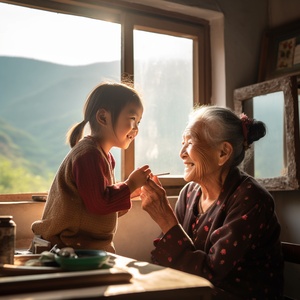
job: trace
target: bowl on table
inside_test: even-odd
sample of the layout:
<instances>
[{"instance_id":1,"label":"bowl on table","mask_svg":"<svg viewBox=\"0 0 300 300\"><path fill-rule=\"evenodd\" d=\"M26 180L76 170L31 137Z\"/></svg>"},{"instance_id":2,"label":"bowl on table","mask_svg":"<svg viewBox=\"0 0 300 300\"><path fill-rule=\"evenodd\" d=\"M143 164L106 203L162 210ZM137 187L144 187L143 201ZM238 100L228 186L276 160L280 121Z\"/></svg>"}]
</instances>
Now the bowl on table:
<instances>
[{"instance_id":1,"label":"bowl on table","mask_svg":"<svg viewBox=\"0 0 300 300\"><path fill-rule=\"evenodd\" d=\"M104 266L108 258L107 252L102 250L75 250L75 252L76 256L61 256L56 254L55 256L55 260L60 267L64 270L69 271L80 271L98 269Z\"/></svg>"}]
</instances>

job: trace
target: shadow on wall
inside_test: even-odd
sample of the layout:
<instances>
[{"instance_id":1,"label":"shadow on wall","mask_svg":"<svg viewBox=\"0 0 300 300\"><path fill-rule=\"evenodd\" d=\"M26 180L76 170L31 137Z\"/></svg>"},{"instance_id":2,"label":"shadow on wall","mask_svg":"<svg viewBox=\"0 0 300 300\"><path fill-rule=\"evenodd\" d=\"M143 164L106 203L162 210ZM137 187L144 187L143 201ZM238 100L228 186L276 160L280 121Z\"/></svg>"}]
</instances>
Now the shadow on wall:
<instances>
[{"instance_id":1,"label":"shadow on wall","mask_svg":"<svg viewBox=\"0 0 300 300\"><path fill-rule=\"evenodd\" d=\"M147 213L142 210L140 200L133 200L131 210L119 219L117 232L114 239L117 254L132 258L137 260L150 262L150 253L153 248L153 241L160 233L160 229ZM31 224L36 220L41 218L45 203L30 200L26 201L0 200L0 215L9 215L13 216L13 220L16 224L16 249L23 250L27 250L30 246L33 236L31 229ZM169 197L173 207L178 197Z\"/></svg>"},{"instance_id":2,"label":"shadow on wall","mask_svg":"<svg viewBox=\"0 0 300 300\"><path fill-rule=\"evenodd\" d=\"M152 219L147 212L143 211L141 207L141 200L132 200L132 207L130 211L119 219L118 229L115 238L115 246L117 254L136 259L137 260L150 262L151 256L151 252L154 248L153 244L153 240L159 236L161 232L159 227L157 225ZM170 202L173 208L178 197L174 196L175 197L169 197Z\"/></svg>"},{"instance_id":3,"label":"shadow on wall","mask_svg":"<svg viewBox=\"0 0 300 300\"><path fill-rule=\"evenodd\" d=\"M13 216L13 220L16 224L16 249L22 249L27 250L30 246L33 236L31 229L31 225L34 220L40 219L43 211L44 206L44 202L36 202L31 200L25 201L11 201L0 200L0 215L8 215Z\"/></svg>"}]
</instances>

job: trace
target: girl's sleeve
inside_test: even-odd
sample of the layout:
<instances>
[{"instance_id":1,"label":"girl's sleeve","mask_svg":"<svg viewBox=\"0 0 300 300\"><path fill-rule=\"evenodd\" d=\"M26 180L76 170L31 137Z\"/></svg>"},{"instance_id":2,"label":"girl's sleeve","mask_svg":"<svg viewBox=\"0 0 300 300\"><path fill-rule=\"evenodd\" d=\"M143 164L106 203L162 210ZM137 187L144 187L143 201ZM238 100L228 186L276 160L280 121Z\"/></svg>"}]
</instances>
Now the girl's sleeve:
<instances>
[{"instance_id":1,"label":"girl's sleeve","mask_svg":"<svg viewBox=\"0 0 300 300\"><path fill-rule=\"evenodd\" d=\"M80 196L89 212L97 214L106 214L130 209L131 205L129 187L123 182L112 185L110 185L108 180L104 174L108 174L107 166L100 154L96 150L93 152L91 151L81 156L73 164L73 176Z\"/></svg>"},{"instance_id":2,"label":"girl's sleeve","mask_svg":"<svg viewBox=\"0 0 300 300\"><path fill-rule=\"evenodd\" d=\"M160 239L155 241L156 248L152 251L154 261L162 265L205 277L211 280L217 281L222 280L243 257L250 251L258 246L262 236L265 236L266 230L270 231L269 237L276 231L276 222L271 218L274 213L274 208L272 198L258 192L251 192L249 186L246 194L235 195L235 204L229 210L222 225L218 228L210 233L208 237L211 246L207 253L201 250L196 250L195 245L180 225L176 225ZM212 224L204 223L199 230L209 230Z\"/></svg>"}]
</instances>

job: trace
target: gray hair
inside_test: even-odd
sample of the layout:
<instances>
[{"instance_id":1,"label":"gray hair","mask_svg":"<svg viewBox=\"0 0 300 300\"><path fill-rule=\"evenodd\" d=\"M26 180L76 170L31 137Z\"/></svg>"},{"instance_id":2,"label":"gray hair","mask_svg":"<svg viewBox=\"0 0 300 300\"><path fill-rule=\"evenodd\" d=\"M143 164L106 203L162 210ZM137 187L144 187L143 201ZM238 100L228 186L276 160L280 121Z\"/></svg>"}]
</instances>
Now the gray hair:
<instances>
[{"instance_id":1,"label":"gray hair","mask_svg":"<svg viewBox=\"0 0 300 300\"><path fill-rule=\"evenodd\" d=\"M231 144L233 149L233 154L229 163L232 167L237 166L245 159L245 152L253 142L258 140L266 135L266 127L263 122L252 119L248 125L248 133L246 137L244 135L242 121L232 110L226 107L205 105L194 108L193 112L189 115L189 124L192 124L194 129L191 133L194 138L199 139L200 137L204 138L211 146L215 146L222 142L227 142Z\"/></svg>"}]
</instances>

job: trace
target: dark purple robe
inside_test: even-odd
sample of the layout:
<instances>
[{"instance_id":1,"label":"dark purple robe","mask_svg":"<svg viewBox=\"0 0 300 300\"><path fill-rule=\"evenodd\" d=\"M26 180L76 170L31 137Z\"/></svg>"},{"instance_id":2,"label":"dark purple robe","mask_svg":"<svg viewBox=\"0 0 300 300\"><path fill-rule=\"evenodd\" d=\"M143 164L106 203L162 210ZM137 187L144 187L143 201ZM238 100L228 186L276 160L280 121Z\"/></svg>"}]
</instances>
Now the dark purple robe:
<instances>
[{"instance_id":1,"label":"dark purple robe","mask_svg":"<svg viewBox=\"0 0 300 300\"><path fill-rule=\"evenodd\" d=\"M274 201L270 193L262 187L251 177L235 168L228 175L218 199L205 213L200 214L198 210L198 204L201 193L201 186L193 182L188 183L182 190L176 204L176 214L181 225L176 225L161 238L154 241L155 249L151 252L155 263L180 270L207 278L217 289L224 290L227 294L222 295L219 299L281 299L283 287L283 260L280 241L280 226L277 219L274 206Z\"/></svg>"}]
</instances>

